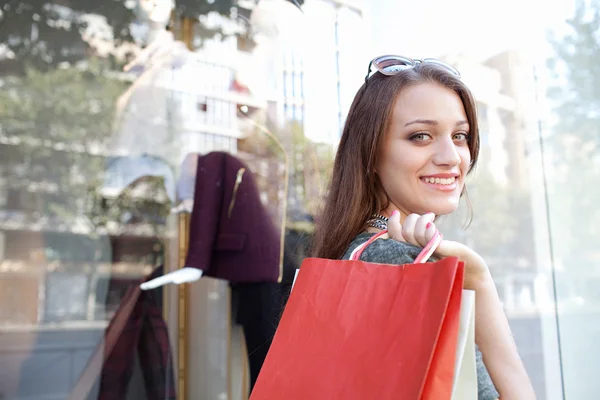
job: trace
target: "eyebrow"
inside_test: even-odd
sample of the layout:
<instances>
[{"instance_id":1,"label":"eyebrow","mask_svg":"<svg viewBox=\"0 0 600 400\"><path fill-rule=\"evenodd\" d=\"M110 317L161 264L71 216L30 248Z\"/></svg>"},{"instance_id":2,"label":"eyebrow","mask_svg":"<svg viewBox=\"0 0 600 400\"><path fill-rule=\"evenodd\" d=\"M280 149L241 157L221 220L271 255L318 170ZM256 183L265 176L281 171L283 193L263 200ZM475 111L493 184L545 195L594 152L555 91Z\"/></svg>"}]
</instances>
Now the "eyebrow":
<instances>
[{"instance_id":1,"label":"eyebrow","mask_svg":"<svg viewBox=\"0 0 600 400\"><path fill-rule=\"evenodd\" d=\"M422 119L416 119L405 124L405 127L415 124L420 124L431 125L435 126L438 125L438 122L434 120ZM463 120L456 122L456 126L468 125L468 121L464 120Z\"/></svg>"}]
</instances>

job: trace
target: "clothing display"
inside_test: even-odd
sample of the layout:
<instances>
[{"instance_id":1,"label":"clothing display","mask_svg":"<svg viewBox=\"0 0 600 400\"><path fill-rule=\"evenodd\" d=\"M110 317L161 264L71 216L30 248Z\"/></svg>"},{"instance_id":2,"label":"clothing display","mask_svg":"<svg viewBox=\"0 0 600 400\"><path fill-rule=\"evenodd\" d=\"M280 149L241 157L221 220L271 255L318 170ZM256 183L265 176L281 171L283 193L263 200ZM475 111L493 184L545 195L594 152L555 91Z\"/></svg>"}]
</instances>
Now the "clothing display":
<instances>
[{"instance_id":1,"label":"clothing display","mask_svg":"<svg viewBox=\"0 0 600 400\"><path fill-rule=\"evenodd\" d=\"M180 42L174 39L170 32L158 32L152 42L126 68L128 72L138 75L134 83L118 100L114 133L110 143L111 152L119 155L109 160L104 187L105 192L117 192L144 175L163 177L166 191L173 204L185 201L194 206L171 209L178 212L191 210L189 240L185 266L202 270L204 276L219 278L232 283L232 294L241 300L233 318L243 327L247 343L251 373L254 382L276 326L273 321L281 302L277 300L278 284L282 274L281 230L273 222L280 213L280 208L265 209L261 200L260 186L247 164L227 153L197 154L205 151L206 133L200 129L212 115L195 103L214 106L207 94L207 85L196 77L213 71L214 66L196 60L195 56ZM115 348L115 364L103 370L103 383L128 377L129 359L137 343L141 358L145 330L152 336L152 325L147 316L136 317L137 307L128 324L133 333L120 340L118 345L128 349L127 357ZM226 127L233 123L226 119L212 121ZM189 318L194 317L194 304L188 304ZM120 366L116 359L126 360L126 366ZM213 149L229 149L229 146L218 146ZM135 332L140 335L139 344L135 340Z\"/></svg>"},{"instance_id":2,"label":"clothing display","mask_svg":"<svg viewBox=\"0 0 600 400\"><path fill-rule=\"evenodd\" d=\"M224 152L212 152L198 158L193 209L191 216L188 251L185 266L203 270L204 275L227 280L234 283L245 282L276 282L280 280L281 272L281 236L263 205L252 173L245 164L232 155Z\"/></svg>"},{"instance_id":3,"label":"clothing display","mask_svg":"<svg viewBox=\"0 0 600 400\"><path fill-rule=\"evenodd\" d=\"M255 383L273 338L283 307L283 291L280 282L282 270L281 244L281 234L272 221L272 217L263 206L254 176L247 165L229 153L213 152L203 156L188 154L182 166L182 173L177 185L178 193L184 200L193 194L193 207L190 219L189 244L185 266L202 269L204 275L230 281L232 293L232 320L243 327L249 361L251 388Z\"/></svg>"},{"instance_id":4,"label":"clothing display","mask_svg":"<svg viewBox=\"0 0 600 400\"><path fill-rule=\"evenodd\" d=\"M124 326L116 326L112 323L117 320L115 316L107 330L107 336L111 334L111 330L121 330L109 353L105 355L106 359L103 365L100 379L99 400L118 399L125 399L135 363L135 353L138 355L143 376L146 399L153 400L164 400L176 398L172 353L169 340L168 328L163 318L162 311L162 290L148 291L142 292L136 282L131 289L138 294L130 292L123 299L122 304L131 301L136 301ZM161 275L164 267L160 266L154 270L148 279Z\"/></svg>"}]
</instances>

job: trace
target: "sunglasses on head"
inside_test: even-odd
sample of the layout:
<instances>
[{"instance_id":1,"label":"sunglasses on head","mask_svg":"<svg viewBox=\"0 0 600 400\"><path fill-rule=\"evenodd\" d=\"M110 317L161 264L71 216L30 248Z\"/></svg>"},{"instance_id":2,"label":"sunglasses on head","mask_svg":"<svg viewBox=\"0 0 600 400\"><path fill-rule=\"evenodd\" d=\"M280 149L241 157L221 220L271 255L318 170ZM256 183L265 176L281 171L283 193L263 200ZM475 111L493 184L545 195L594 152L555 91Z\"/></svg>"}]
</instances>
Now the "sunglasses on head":
<instances>
[{"instance_id":1,"label":"sunglasses on head","mask_svg":"<svg viewBox=\"0 0 600 400\"><path fill-rule=\"evenodd\" d=\"M393 76L404 70L416 67L418 64L427 63L434 64L446 70L459 78L460 78L460 74L457 69L442 61L433 58L417 59L413 59L403 56L385 55L373 59L369 64L368 71L365 80L365 84L373 73L377 71L387 76ZM374 66L376 70L372 70Z\"/></svg>"}]
</instances>

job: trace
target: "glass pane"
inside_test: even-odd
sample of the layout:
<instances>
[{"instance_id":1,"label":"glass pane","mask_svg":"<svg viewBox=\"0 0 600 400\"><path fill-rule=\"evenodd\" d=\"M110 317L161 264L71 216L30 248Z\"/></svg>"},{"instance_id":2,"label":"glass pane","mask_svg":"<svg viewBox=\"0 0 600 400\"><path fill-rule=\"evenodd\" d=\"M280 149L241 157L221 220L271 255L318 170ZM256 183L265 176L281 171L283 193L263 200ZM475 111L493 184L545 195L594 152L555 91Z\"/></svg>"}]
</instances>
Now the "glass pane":
<instances>
[{"instance_id":1,"label":"glass pane","mask_svg":"<svg viewBox=\"0 0 600 400\"><path fill-rule=\"evenodd\" d=\"M130 0L101 5L86 0L12 3L0 5L0 259L0 398L47 398L244 399L256 377L282 308L283 248L286 237L302 237L310 229L314 199L305 196L307 186L311 195L323 184L316 168L300 169L308 157L320 166L321 156L303 136L303 77L299 29L304 17L298 5L283 0L203 2ZM246 266L240 248L252 248L259 236L248 237L253 228L242 220L246 213L259 214L265 242L270 239L268 257ZM140 284L184 267L203 269L204 275L200 281L140 291ZM215 206L227 210L219 231L207 231L205 219L193 219L190 213L200 214L223 189L231 199ZM291 281L299 246L286 253L286 285ZM211 234L214 246L196 253L198 236ZM331 162L331 148L326 146L324 168ZM210 257L210 263L198 264L197 258ZM220 172L221 162L231 166Z\"/></svg>"},{"instance_id":2,"label":"glass pane","mask_svg":"<svg viewBox=\"0 0 600 400\"><path fill-rule=\"evenodd\" d=\"M472 213L466 198L458 212L439 221L445 237L463 241L487 260L519 349L540 400L594 398L600 384L593 376L600 352L592 339L598 334L598 222L596 182L600 176L596 131L599 123L598 1L565 1L550 6L539 1L478 3L474 1L413 3L388 1L262 0L127 0L100 4L87 0L63 0L40 2L15 1L0 5L0 369L0 398L75 398L238 399L247 397L273 335L296 269L309 254L315 221L323 202L337 147L350 105L373 57L385 54L438 58L456 67L477 98L481 137L479 165L467 184ZM140 284L183 267L204 271L200 281L140 291ZM259 239L269 248L255 266L246 252Z\"/></svg>"},{"instance_id":3,"label":"glass pane","mask_svg":"<svg viewBox=\"0 0 600 400\"><path fill-rule=\"evenodd\" d=\"M600 76L596 52L589 51L600 44L600 4L596 1L570 3L564 14L564 21L553 26L548 37L552 53L540 70L548 113L543 120L544 156L548 186L548 198L552 253L554 257L557 308L565 394L567 398L583 398L592 396L600 389L600 383L592 377L592 371L597 369L600 348L593 339L600 330L600 312L598 308L598 269L600 265L596 243L598 236L597 222L599 214L596 207L600 194L595 185L586 183L597 181L600 177L598 137L596 132L600 124L600 120L597 107L600 102L598 87Z\"/></svg>"}]
</instances>

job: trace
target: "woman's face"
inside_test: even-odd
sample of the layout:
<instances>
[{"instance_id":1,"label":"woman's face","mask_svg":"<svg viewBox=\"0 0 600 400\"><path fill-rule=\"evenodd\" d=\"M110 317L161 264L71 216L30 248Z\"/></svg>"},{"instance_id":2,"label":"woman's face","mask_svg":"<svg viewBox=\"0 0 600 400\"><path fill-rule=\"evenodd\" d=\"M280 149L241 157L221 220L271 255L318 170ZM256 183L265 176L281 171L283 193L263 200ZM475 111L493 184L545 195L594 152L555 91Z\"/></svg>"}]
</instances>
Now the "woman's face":
<instances>
[{"instance_id":1,"label":"woman's face","mask_svg":"<svg viewBox=\"0 0 600 400\"><path fill-rule=\"evenodd\" d=\"M396 99L386 133L383 140L376 172L390 201L389 208L383 211L389 215L395 208L405 216L411 213L424 214L430 212L440 215L448 214L457 209L471 159L468 143L469 133L469 126L465 111L460 97L453 91L432 83L422 83L403 89Z\"/></svg>"}]
</instances>

